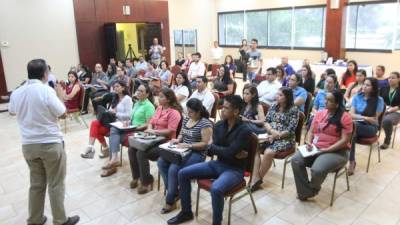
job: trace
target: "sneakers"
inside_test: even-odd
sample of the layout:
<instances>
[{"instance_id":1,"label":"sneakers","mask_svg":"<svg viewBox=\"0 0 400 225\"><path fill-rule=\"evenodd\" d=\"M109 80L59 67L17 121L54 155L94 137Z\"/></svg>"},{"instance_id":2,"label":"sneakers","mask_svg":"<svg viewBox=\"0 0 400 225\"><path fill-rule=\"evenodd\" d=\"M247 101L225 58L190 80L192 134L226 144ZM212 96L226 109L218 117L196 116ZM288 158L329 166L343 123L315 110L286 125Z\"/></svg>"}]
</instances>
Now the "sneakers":
<instances>
[{"instance_id":1,"label":"sneakers","mask_svg":"<svg viewBox=\"0 0 400 225\"><path fill-rule=\"evenodd\" d=\"M90 146L88 146L85 151L85 152L81 154L81 157L84 158L89 159L93 159L94 157L95 151L94 147Z\"/></svg>"},{"instance_id":2,"label":"sneakers","mask_svg":"<svg viewBox=\"0 0 400 225\"><path fill-rule=\"evenodd\" d=\"M75 216L69 217L68 218L66 222L61 225L74 225L78 223L80 219L80 217L76 215Z\"/></svg>"}]
</instances>

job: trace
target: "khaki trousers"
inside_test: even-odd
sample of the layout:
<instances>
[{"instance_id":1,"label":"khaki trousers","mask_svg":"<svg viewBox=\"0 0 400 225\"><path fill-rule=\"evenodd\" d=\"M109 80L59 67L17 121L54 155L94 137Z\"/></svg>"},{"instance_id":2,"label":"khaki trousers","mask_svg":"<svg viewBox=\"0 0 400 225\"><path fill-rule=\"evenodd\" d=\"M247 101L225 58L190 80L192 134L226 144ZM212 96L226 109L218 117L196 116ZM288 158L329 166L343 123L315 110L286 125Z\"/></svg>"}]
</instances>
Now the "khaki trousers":
<instances>
[{"instance_id":1,"label":"khaki trousers","mask_svg":"<svg viewBox=\"0 0 400 225\"><path fill-rule=\"evenodd\" d=\"M47 144L31 144L23 145L22 148L24 157L28 165L30 172L29 206L29 213L28 224L39 224L43 223L44 215L44 207L45 203L46 187L48 187L48 192L53 218L53 225L60 225L66 222L67 220L64 207L65 183L64 182L66 174L66 154L64 150L64 143L49 143Z\"/></svg>"}]
</instances>

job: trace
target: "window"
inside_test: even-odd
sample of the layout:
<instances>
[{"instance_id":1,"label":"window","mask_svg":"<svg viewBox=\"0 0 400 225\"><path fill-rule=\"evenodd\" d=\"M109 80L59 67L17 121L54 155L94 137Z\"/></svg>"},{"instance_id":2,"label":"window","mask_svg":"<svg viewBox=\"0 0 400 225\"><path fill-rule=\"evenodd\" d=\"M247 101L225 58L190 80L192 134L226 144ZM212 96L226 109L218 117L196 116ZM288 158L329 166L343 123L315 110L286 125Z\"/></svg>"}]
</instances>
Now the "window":
<instances>
[{"instance_id":1,"label":"window","mask_svg":"<svg viewBox=\"0 0 400 225\"><path fill-rule=\"evenodd\" d=\"M177 56L178 53L182 53L184 55L193 53L197 51L197 31L195 30L174 30L174 39L175 55Z\"/></svg>"},{"instance_id":2,"label":"window","mask_svg":"<svg viewBox=\"0 0 400 225\"><path fill-rule=\"evenodd\" d=\"M177 45L182 45L183 43L182 30L174 30L174 44Z\"/></svg>"},{"instance_id":3,"label":"window","mask_svg":"<svg viewBox=\"0 0 400 225\"><path fill-rule=\"evenodd\" d=\"M395 49L400 49L400 3L398 6L397 24L396 31L396 36Z\"/></svg>"},{"instance_id":4,"label":"window","mask_svg":"<svg viewBox=\"0 0 400 225\"><path fill-rule=\"evenodd\" d=\"M317 8L307 8L295 9L294 19L295 25L295 30L294 35L295 39L294 42L294 46L299 47L317 47L322 48L324 45L324 35L325 7L319 7Z\"/></svg>"},{"instance_id":5,"label":"window","mask_svg":"<svg viewBox=\"0 0 400 225\"><path fill-rule=\"evenodd\" d=\"M346 44L346 48L363 49L377 49L388 50L392 49L394 31L396 26L396 22L395 18L397 14L397 2L389 3L350 5L347 9L348 17L347 21Z\"/></svg>"},{"instance_id":6,"label":"window","mask_svg":"<svg viewBox=\"0 0 400 225\"><path fill-rule=\"evenodd\" d=\"M251 39L256 38L260 47L285 47L289 48L293 47L324 48L325 18L325 6L315 6L307 8L291 8L263 10L255 10L235 12L224 12L218 14L218 26L219 44L222 46L240 46L242 38L246 38L249 43Z\"/></svg>"},{"instance_id":7,"label":"window","mask_svg":"<svg viewBox=\"0 0 400 225\"><path fill-rule=\"evenodd\" d=\"M286 10L274 10L270 11L268 21L268 45L271 46L285 46L289 47L291 46L292 28L292 11L293 10L290 9Z\"/></svg>"},{"instance_id":8,"label":"window","mask_svg":"<svg viewBox=\"0 0 400 225\"><path fill-rule=\"evenodd\" d=\"M220 14L218 18L219 18L219 43L222 45L240 45L242 40L244 37L244 12L239 12L237 13L228 13Z\"/></svg>"},{"instance_id":9,"label":"window","mask_svg":"<svg viewBox=\"0 0 400 225\"><path fill-rule=\"evenodd\" d=\"M246 12L245 16L246 24L246 36L248 41L249 41L255 37L258 41L258 45L263 46L267 46L268 40L267 35L268 37L268 16L267 11L254 11L252 12Z\"/></svg>"}]
</instances>

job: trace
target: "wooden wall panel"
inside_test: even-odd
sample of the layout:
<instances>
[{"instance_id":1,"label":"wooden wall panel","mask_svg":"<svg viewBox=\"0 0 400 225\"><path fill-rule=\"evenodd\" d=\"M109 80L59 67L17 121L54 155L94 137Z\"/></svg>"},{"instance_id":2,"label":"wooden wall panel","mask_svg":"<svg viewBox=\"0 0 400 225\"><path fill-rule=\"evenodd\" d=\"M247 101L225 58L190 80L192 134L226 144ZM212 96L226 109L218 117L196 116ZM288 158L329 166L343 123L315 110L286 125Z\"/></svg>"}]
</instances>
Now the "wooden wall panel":
<instances>
[{"instance_id":1,"label":"wooden wall panel","mask_svg":"<svg viewBox=\"0 0 400 225\"><path fill-rule=\"evenodd\" d=\"M74 7L80 62L89 66L92 68L96 62L100 62L105 66L108 61L106 54L103 27L105 23L119 23L123 22L128 23L149 22L158 23L162 23L162 36L163 44L166 48L165 55L169 61L170 59L169 21L168 14L168 1L146 0L74 0ZM131 9L131 15L127 16L122 15L122 5L130 5Z\"/></svg>"},{"instance_id":2,"label":"wooden wall panel","mask_svg":"<svg viewBox=\"0 0 400 225\"><path fill-rule=\"evenodd\" d=\"M339 9L331 9L330 4L331 0L327 0L326 22L325 43L325 50L329 56L335 58L333 59L345 58L345 45L346 23L346 8L347 0L340 0Z\"/></svg>"},{"instance_id":3,"label":"wooden wall panel","mask_svg":"<svg viewBox=\"0 0 400 225\"><path fill-rule=\"evenodd\" d=\"M0 95L6 95L8 91L7 88L5 77L3 65L2 63L1 52L0 53Z\"/></svg>"}]
</instances>

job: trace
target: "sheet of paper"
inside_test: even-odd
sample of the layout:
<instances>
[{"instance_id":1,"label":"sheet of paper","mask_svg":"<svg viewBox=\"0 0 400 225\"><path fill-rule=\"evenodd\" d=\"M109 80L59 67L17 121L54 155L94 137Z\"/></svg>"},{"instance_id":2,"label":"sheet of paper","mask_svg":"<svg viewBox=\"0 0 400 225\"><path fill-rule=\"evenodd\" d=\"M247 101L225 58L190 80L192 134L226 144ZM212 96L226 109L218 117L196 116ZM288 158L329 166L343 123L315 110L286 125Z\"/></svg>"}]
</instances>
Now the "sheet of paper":
<instances>
[{"instance_id":1,"label":"sheet of paper","mask_svg":"<svg viewBox=\"0 0 400 225\"><path fill-rule=\"evenodd\" d=\"M124 127L122 122L121 121L117 121L109 124L114 127L115 127L120 130L131 130L136 128L136 126L132 125Z\"/></svg>"},{"instance_id":2,"label":"sheet of paper","mask_svg":"<svg viewBox=\"0 0 400 225\"><path fill-rule=\"evenodd\" d=\"M167 143L162 144L159 146L160 148L168 150L177 152L182 153L190 149L188 148L179 148L175 145L171 145L168 141Z\"/></svg>"},{"instance_id":3,"label":"sheet of paper","mask_svg":"<svg viewBox=\"0 0 400 225\"><path fill-rule=\"evenodd\" d=\"M314 145L312 145L312 149L310 151L307 149L307 145L302 145L298 147L298 149L304 158L315 155L321 153L318 148Z\"/></svg>"}]
</instances>

